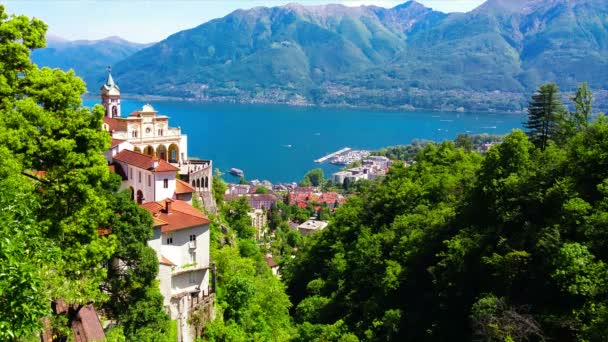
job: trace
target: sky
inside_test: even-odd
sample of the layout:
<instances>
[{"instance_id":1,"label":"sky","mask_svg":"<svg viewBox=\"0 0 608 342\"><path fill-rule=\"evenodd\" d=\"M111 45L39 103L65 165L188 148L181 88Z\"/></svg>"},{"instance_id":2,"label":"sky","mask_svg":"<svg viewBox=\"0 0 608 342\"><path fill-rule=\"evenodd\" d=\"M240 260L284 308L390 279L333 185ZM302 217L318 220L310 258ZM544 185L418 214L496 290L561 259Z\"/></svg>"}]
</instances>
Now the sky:
<instances>
[{"instance_id":1,"label":"sky","mask_svg":"<svg viewBox=\"0 0 608 342\"><path fill-rule=\"evenodd\" d=\"M70 40L83 39L99 39L111 36L118 36L130 41L142 43L157 42L176 32L195 27L212 19L222 17L237 9L246 9L258 6L272 7L294 2L306 5L314 5L332 3L340 3L348 6L375 5L385 7L393 7L408 0L255 0L131 0L127 1L121 0L0 0L5 6L8 13L40 18L49 25L49 34ZM447 12L466 12L480 5L485 0L417 0L421 3L436 10Z\"/></svg>"}]
</instances>

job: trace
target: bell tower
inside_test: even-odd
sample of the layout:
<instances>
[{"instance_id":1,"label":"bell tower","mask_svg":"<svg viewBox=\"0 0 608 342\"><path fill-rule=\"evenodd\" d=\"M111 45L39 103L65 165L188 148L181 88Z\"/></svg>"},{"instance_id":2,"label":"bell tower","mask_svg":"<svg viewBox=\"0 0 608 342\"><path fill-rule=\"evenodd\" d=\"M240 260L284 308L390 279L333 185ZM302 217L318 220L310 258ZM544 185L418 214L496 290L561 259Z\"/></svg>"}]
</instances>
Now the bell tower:
<instances>
[{"instance_id":1,"label":"bell tower","mask_svg":"<svg viewBox=\"0 0 608 342\"><path fill-rule=\"evenodd\" d=\"M120 91L119 87L115 83L112 77L111 72L111 68L109 65L107 69L108 73L109 74L105 83L101 88L101 96L102 104L106 110L106 117L113 118L121 116Z\"/></svg>"}]
</instances>

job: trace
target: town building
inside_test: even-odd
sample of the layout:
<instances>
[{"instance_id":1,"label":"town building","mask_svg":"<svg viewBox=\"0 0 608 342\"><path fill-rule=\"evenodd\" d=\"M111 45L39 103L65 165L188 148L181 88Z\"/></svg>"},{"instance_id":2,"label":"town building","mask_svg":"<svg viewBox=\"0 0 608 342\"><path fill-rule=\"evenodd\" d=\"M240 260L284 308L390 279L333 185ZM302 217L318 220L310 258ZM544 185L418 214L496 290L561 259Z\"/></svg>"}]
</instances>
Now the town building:
<instances>
[{"instance_id":1,"label":"town building","mask_svg":"<svg viewBox=\"0 0 608 342\"><path fill-rule=\"evenodd\" d=\"M195 340L193 329L189 326L188 321L190 314L197 305L211 302L214 290L210 285L211 272L209 254L210 220L186 202L178 200L165 199L161 201L144 203L140 206L152 215L154 222L153 236L147 244L155 250L160 264L158 277L160 284L160 291L164 298L163 303L172 320L178 320L178 341L191 342Z\"/></svg>"},{"instance_id":2,"label":"town building","mask_svg":"<svg viewBox=\"0 0 608 342\"><path fill-rule=\"evenodd\" d=\"M250 206L254 209L264 209L268 210L274 205L276 205L278 199L276 195L272 194L252 194L248 194L238 195L225 194L223 199L227 202L239 197L244 196L248 199Z\"/></svg>"},{"instance_id":3,"label":"town building","mask_svg":"<svg viewBox=\"0 0 608 342\"><path fill-rule=\"evenodd\" d=\"M307 235L316 231L319 231L325 228L328 224L328 222L324 221L320 221L313 218L311 218L298 226L298 228L299 232L303 235Z\"/></svg>"},{"instance_id":4,"label":"town building","mask_svg":"<svg viewBox=\"0 0 608 342\"><path fill-rule=\"evenodd\" d=\"M279 276L279 264L273 259L271 255L268 255L265 257L265 261L268 266L271 270L272 274L276 276Z\"/></svg>"},{"instance_id":5,"label":"town building","mask_svg":"<svg viewBox=\"0 0 608 342\"><path fill-rule=\"evenodd\" d=\"M253 210L248 213L248 214L251 219L251 224L255 229L256 227L256 237L258 240L262 238L264 234L265 229L267 225L267 216L265 211L261 209L253 209Z\"/></svg>"},{"instance_id":6,"label":"town building","mask_svg":"<svg viewBox=\"0 0 608 342\"><path fill-rule=\"evenodd\" d=\"M332 180L334 184L343 184L346 180L351 184L360 180L371 180L386 175L390 166L390 160L383 156L372 156L362 161L362 165L360 166L351 168L347 170L343 170L332 174Z\"/></svg>"},{"instance_id":7,"label":"town building","mask_svg":"<svg viewBox=\"0 0 608 342\"><path fill-rule=\"evenodd\" d=\"M141 204L147 202L159 201L168 198L176 198L176 177L178 168L159 158L124 149L112 156L112 164L114 165L116 173L122 176L123 180L122 188L131 190L131 198Z\"/></svg>"},{"instance_id":8,"label":"town building","mask_svg":"<svg viewBox=\"0 0 608 342\"><path fill-rule=\"evenodd\" d=\"M344 196L335 192L318 192L313 190L314 188L306 192L302 191L298 191L290 192L288 196L290 205L296 205L301 208L306 208L308 204L321 205L325 205L332 209L337 205L343 205L346 200Z\"/></svg>"}]
</instances>

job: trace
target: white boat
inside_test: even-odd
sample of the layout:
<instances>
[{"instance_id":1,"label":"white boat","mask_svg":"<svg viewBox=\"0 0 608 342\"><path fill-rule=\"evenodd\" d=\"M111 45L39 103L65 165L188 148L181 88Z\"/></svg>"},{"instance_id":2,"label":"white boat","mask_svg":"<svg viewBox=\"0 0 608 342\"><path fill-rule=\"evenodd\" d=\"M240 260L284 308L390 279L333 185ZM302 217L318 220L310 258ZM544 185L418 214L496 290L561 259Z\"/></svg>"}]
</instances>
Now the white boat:
<instances>
[{"instance_id":1,"label":"white boat","mask_svg":"<svg viewBox=\"0 0 608 342\"><path fill-rule=\"evenodd\" d=\"M238 177L242 177L244 176L244 172L241 169L233 168L230 170L230 174L231 174Z\"/></svg>"}]
</instances>

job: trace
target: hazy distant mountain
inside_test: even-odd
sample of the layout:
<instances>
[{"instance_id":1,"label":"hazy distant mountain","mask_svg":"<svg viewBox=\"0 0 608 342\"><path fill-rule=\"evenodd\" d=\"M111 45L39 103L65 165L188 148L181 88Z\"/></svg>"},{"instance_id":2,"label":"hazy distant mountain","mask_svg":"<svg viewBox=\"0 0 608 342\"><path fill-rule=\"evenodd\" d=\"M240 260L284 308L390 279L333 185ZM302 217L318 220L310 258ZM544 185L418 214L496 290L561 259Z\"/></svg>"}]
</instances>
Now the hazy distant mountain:
<instances>
[{"instance_id":1,"label":"hazy distant mountain","mask_svg":"<svg viewBox=\"0 0 608 342\"><path fill-rule=\"evenodd\" d=\"M106 74L106 66L111 65L152 44L140 44L127 41L119 37L109 37L99 40L83 40L71 41L52 35L47 35L47 47L43 49L34 50L32 57L33 61L40 66L46 66L68 70L73 68L81 78L82 77L88 85L95 85L88 90L96 91L97 84Z\"/></svg>"},{"instance_id":2,"label":"hazy distant mountain","mask_svg":"<svg viewBox=\"0 0 608 342\"><path fill-rule=\"evenodd\" d=\"M531 91L544 82L555 81L565 90L573 89L579 82L588 81L594 89L608 89L608 0L490 0L471 12L446 14L432 10L412 1L390 9L371 6L347 7L340 5L306 6L295 4L271 8L260 7L249 10L240 10L192 29L177 33L116 63L114 69L116 79L126 93L164 95L205 100L360 105L407 106L450 109L461 107L474 110L517 110L522 108Z\"/></svg>"}]
</instances>

